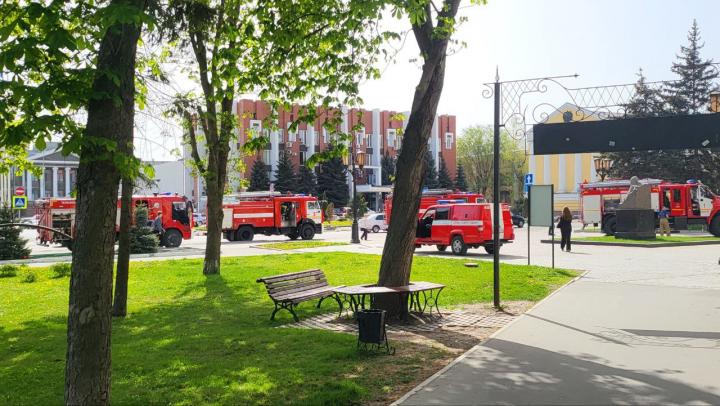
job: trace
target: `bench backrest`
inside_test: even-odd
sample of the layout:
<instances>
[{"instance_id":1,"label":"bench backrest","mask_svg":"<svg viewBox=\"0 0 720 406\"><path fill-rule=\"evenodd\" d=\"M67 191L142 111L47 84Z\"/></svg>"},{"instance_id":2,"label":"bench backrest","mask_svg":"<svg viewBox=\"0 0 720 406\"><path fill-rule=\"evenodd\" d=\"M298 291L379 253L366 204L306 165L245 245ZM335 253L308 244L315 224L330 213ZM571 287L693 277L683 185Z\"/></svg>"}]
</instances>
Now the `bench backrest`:
<instances>
[{"instance_id":1,"label":"bench backrest","mask_svg":"<svg viewBox=\"0 0 720 406\"><path fill-rule=\"evenodd\" d=\"M305 271L274 276L256 279L258 283L264 283L269 295L273 299L293 293L301 292L328 286L327 280L323 272L319 269L315 269Z\"/></svg>"}]
</instances>

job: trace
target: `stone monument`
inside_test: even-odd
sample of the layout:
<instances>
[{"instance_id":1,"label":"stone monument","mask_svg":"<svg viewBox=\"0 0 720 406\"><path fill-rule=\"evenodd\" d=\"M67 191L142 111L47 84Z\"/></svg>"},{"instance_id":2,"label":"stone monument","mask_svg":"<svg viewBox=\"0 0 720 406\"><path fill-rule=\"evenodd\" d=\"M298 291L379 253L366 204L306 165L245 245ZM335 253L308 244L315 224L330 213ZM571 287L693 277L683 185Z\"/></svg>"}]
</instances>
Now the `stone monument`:
<instances>
[{"instance_id":1,"label":"stone monument","mask_svg":"<svg viewBox=\"0 0 720 406\"><path fill-rule=\"evenodd\" d=\"M617 219L615 237L627 239L652 239L656 237L655 218L655 212L652 208L651 201L651 186L647 184L642 184L637 176L633 176L630 180L630 187L625 199L618 207L616 213Z\"/></svg>"}]
</instances>

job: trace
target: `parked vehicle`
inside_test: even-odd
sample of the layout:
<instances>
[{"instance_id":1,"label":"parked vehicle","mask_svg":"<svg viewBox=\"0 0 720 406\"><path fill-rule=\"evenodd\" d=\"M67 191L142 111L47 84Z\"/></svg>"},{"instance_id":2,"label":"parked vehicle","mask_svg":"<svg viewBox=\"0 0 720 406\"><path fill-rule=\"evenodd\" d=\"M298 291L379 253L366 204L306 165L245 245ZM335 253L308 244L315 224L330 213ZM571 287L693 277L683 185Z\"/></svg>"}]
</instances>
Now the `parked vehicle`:
<instances>
[{"instance_id":1,"label":"parked vehicle","mask_svg":"<svg viewBox=\"0 0 720 406\"><path fill-rule=\"evenodd\" d=\"M453 254L458 255L465 255L468 248L478 248L482 245L488 254L493 254L495 249L493 238L493 205L489 203L452 203L430 206L418 221L415 244L416 248L425 245L435 245L439 251L445 251L449 245ZM500 209L502 214L500 225L500 246L505 243L511 243L514 239L514 232L508 204L502 204Z\"/></svg>"},{"instance_id":2,"label":"parked vehicle","mask_svg":"<svg viewBox=\"0 0 720 406\"><path fill-rule=\"evenodd\" d=\"M366 229L372 231L373 233L377 233L381 231L386 231L388 226L385 222L385 213L371 213L362 218L358 222L360 229Z\"/></svg>"},{"instance_id":3,"label":"parked vehicle","mask_svg":"<svg viewBox=\"0 0 720 406\"><path fill-rule=\"evenodd\" d=\"M285 235L293 240L300 238L307 240L314 238L315 234L322 234L322 226L323 216L321 207L316 197L304 195L284 195L278 192L246 192L225 199L223 205L224 214L222 227L225 238L230 241L252 241L256 233L267 235Z\"/></svg>"},{"instance_id":4,"label":"parked vehicle","mask_svg":"<svg viewBox=\"0 0 720 406\"><path fill-rule=\"evenodd\" d=\"M523 228L524 224L525 224L526 220L525 218L517 214L511 213L511 216L513 225L519 228Z\"/></svg>"},{"instance_id":5,"label":"parked vehicle","mask_svg":"<svg viewBox=\"0 0 720 406\"><path fill-rule=\"evenodd\" d=\"M197 225L205 225L206 223L206 218L204 214L200 213L194 213L193 216L194 224Z\"/></svg>"},{"instance_id":6,"label":"parked vehicle","mask_svg":"<svg viewBox=\"0 0 720 406\"><path fill-rule=\"evenodd\" d=\"M482 194L466 192L456 192L451 190L441 189L429 190L423 191L418 212L418 218L421 218L426 209L433 205L443 203L454 202L461 203L482 203L487 202ZM386 214L385 221L389 226L393 197L391 193L387 197L384 203L384 211Z\"/></svg>"},{"instance_id":7,"label":"parked vehicle","mask_svg":"<svg viewBox=\"0 0 720 406\"><path fill-rule=\"evenodd\" d=\"M148 207L148 217L150 221L154 220L159 212L163 213L163 227L165 231L161 238L160 245L171 248L180 246L183 240L192 239L192 216L187 211L186 205L182 197L178 196L152 195L154 196L132 196L132 209L141 206ZM47 227L61 231L73 237L75 232L76 200L71 198L52 198L54 199L36 201L36 215L38 219L38 224ZM41 244L54 243L69 247L70 240L62 235L48 230L38 229L38 239ZM116 230L119 229L121 201L117 201ZM134 224L134 214L130 218Z\"/></svg>"},{"instance_id":8,"label":"parked vehicle","mask_svg":"<svg viewBox=\"0 0 720 406\"><path fill-rule=\"evenodd\" d=\"M685 183L673 183L655 179L642 179L640 183L651 185L651 208L657 211L662 207L668 209L670 225L677 230L683 230L688 229L688 225L698 224L707 226L709 231L716 237L720 237L720 197L715 195L709 188L698 181L690 180ZM611 180L603 182L584 183L580 185L580 217L584 225L601 223L602 231L609 235L614 235L616 227L616 209L625 198L630 187L630 180Z\"/></svg>"}]
</instances>

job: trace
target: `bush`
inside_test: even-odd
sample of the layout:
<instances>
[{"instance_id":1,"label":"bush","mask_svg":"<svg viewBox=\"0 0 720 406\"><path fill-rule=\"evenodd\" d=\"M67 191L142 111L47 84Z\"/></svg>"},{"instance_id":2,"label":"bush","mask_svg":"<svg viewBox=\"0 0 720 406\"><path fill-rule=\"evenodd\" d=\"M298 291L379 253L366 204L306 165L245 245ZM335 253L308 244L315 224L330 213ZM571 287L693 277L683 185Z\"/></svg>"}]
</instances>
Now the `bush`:
<instances>
[{"instance_id":1,"label":"bush","mask_svg":"<svg viewBox=\"0 0 720 406\"><path fill-rule=\"evenodd\" d=\"M20 237L21 229L17 227L0 227L0 260L5 260L22 259L27 258L30 254L31 250L26 247L27 239ZM15 214L12 209L6 206L0 206L0 224L11 223L15 222Z\"/></svg>"},{"instance_id":2,"label":"bush","mask_svg":"<svg viewBox=\"0 0 720 406\"><path fill-rule=\"evenodd\" d=\"M53 275L52 277L55 278L69 277L71 273L71 264L69 263L56 263L51 266L51 271Z\"/></svg>"},{"instance_id":3,"label":"bush","mask_svg":"<svg viewBox=\"0 0 720 406\"><path fill-rule=\"evenodd\" d=\"M7 278L16 276L19 270L19 267L15 265L9 264L4 265L0 266L0 278Z\"/></svg>"},{"instance_id":4,"label":"bush","mask_svg":"<svg viewBox=\"0 0 720 406\"><path fill-rule=\"evenodd\" d=\"M23 283L34 283L37 279L36 274L28 269L24 273L22 280Z\"/></svg>"}]
</instances>

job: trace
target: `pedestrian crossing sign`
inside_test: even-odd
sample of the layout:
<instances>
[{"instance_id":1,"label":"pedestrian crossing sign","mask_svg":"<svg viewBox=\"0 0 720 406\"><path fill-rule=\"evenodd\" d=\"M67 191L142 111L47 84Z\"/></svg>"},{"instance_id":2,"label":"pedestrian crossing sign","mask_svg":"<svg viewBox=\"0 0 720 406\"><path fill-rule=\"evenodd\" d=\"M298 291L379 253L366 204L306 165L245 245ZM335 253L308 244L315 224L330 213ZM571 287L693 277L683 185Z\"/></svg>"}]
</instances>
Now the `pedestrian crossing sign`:
<instances>
[{"instance_id":1,"label":"pedestrian crossing sign","mask_svg":"<svg viewBox=\"0 0 720 406\"><path fill-rule=\"evenodd\" d=\"M27 200L27 196L21 196L15 195L12 200L14 209L26 209L28 204Z\"/></svg>"}]
</instances>

